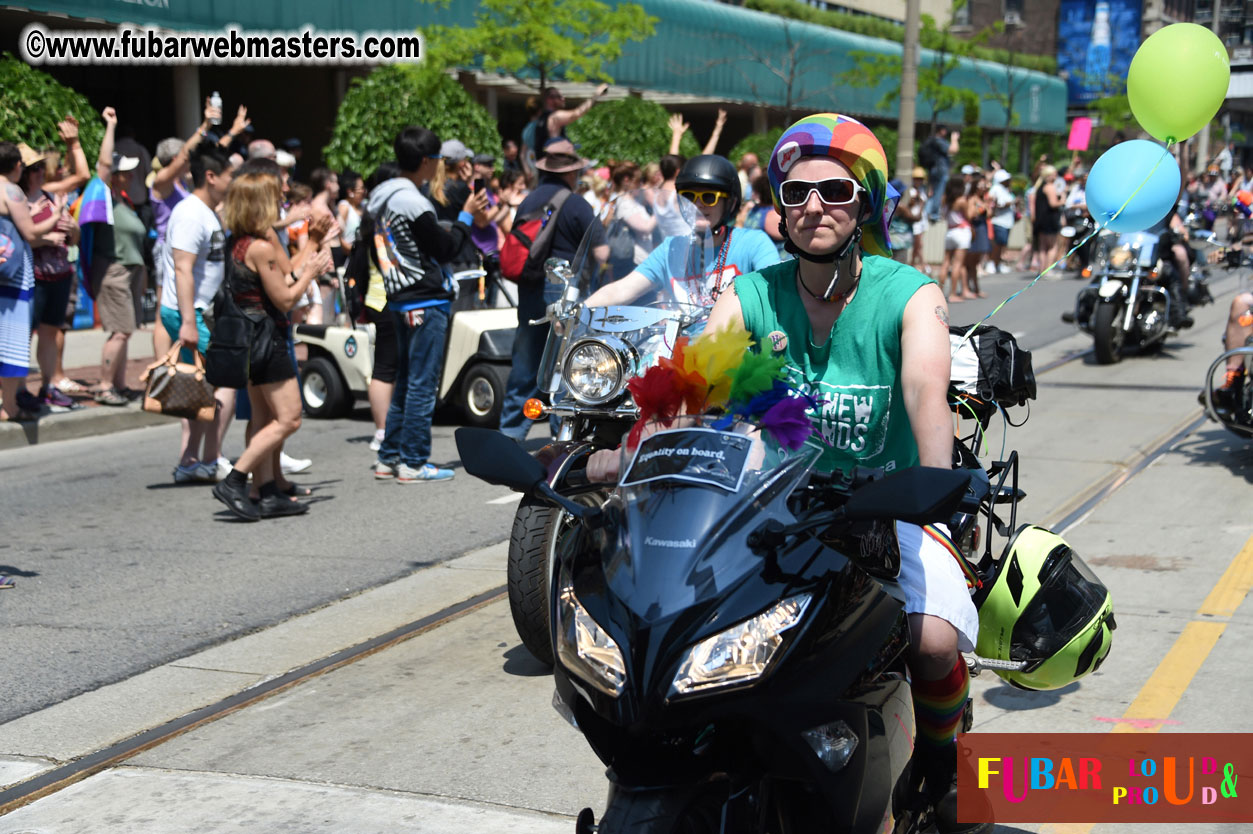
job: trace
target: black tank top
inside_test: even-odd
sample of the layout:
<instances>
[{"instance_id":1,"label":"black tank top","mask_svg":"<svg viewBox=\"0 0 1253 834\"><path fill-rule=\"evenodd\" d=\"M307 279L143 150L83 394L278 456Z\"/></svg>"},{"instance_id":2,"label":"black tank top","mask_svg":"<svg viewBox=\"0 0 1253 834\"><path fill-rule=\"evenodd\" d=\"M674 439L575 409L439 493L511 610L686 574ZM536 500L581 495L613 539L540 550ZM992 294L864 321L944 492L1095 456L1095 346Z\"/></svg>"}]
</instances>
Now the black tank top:
<instances>
[{"instance_id":1,"label":"black tank top","mask_svg":"<svg viewBox=\"0 0 1253 834\"><path fill-rule=\"evenodd\" d=\"M260 275L246 265L245 259L249 244L259 239L252 236L243 236L233 242L231 253L232 265L231 286L236 304L246 313L254 315L261 314L268 316L285 332L290 322L287 314L277 308L266 293Z\"/></svg>"}]
</instances>

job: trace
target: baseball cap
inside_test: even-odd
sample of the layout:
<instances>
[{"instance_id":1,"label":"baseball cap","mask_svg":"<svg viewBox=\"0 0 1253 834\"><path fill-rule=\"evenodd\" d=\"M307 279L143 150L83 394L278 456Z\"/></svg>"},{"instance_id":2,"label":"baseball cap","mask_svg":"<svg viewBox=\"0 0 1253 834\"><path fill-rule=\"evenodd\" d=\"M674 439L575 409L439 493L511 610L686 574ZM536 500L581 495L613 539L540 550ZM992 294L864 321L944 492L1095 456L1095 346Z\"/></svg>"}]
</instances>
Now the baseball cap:
<instances>
[{"instance_id":1,"label":"baseball cap","mask_svg":"<svg viewBox=\"0 0 1253 834\"><path fill-rule=\"evenodd\" d=\"M494 165L496 158L494 155L486 153L474 154L472 162L475 164L488 165Z\"/></svg>"},{"instance_id":2,"label":"baseball cap","mask_svg":"<svg viewBox=\"0 0 1253 834\"><path fill-rule=\"evenodd\" d=\"M1000 169L993 174L993 182L1000 184L1008 181L1013 177L1008 170Z\"/></svg>"},{"instance_id":3,"label":"baseball cap","mask_svg":"<svg viewBox=\"0 0 1253 834\"><path fill-rule=\"evenodd\" d=\"M968 164L961 167L961 173L964 175L972 175L976 173L977 169L972 165Z\"/></svg>"},{"instance_id":4,"label":"baseball cap","mask_svg":"<svg viewBox=\"0 0 1253 834\"><path fill-rule=\"evenodd\" d=\"M112 158L112 168L115 173L123 173L131 171L138 167L140 161L138 157L133 157L125 156L120 153L115 151Z\"/></svg>"},{"instance_id":5,"label":"baseball cap","mask_svg":"<svg viewBox=\"0 0 1253 834\"><path fill-rule=\"evenodd\" d=\"M460 161L474 156L473 152L469 149L459 140L447 140L441 144L440 150L440 154L446 162L453 161Z\"/></svg>"},{"instance_id":6,"label":"baseball cap","mask_svg":"<svg viewBox=\"0 0 1253 834\"><path fill-rule=\"evenodd\" d=\"M294 156L286 150L278 149L275 154L274 160L280 167L289 168L295 166L296 160Z\"/></svg>"},{"instance_id":7,"label":"baseball cap","mask_svg":"<svg viewBox=\"0 0 1253 834\"><path fill-rule=\"evenodd\" d=\"M912 178L919 179L926 179L927 173L925 169L919 166L913 168L912 173Z\"/></svg>"}]
</instances>

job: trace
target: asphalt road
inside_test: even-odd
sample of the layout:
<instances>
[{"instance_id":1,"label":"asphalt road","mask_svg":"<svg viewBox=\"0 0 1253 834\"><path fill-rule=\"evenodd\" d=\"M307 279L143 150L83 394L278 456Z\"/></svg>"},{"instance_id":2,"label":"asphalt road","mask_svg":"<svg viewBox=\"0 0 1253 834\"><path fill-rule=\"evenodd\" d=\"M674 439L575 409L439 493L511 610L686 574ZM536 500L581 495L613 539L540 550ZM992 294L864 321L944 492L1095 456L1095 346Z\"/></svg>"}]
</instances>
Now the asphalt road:
<instances>
[{"instance_id":1,"label":"asphalt road","mask_svg":"<svg viewBox=\"0 0 1253 834\"><path fill-rule=\"evenodd\" d=\"M266 626L483 545L502 540L512 519L515 505L488 503L508 492L460 474L449 483L401 485L374 481L369 468L375 458L367 446L374 429L363 409L352 420L308 421L288 446L295 455L314 459L314 468L296 481L316 489L308 515L250 524L236 522L202 485L175 486L171 477L180 434L177 424L0 452L0 572L17 577L18 587L0 596L0 627L4 634L5 673L0 676L0 723L215 643ZM433 461L457 465L451 425L435 427ZM233 457L242 450L243 426L231 426L226 453Z\"/></svg>"},{"instance_id":2,"label":"asphalt road","mask_svg":"<svg viewBox=\"0 0 1253 834\"><path fill-rule=\"evenodd\" d=\"M369 471L371 426L363 408L351 420L306 421L289 451L316 460L311 472L297 480L316 489L309 515L254 524L236 523L202 486L175 486L170 476L179 434L175 424L0 453L1 572L19 577L19 588L0 597L0 625L5 631L5 675L0 678L0 723L214 644L267 626L506 537L514 510L513 503L490 503L508 493L463 475L446 484L375 483ZM1075 332L1058 319L1081 284L1075 278L1049 276L997 313L992 322L1018 335L1021 345L1035 351ZM982 279L990 298L954 306L953 323L972 323L1032 277L1011 274ZM436 426L434 461L457 466L451 425ZM1048 478L1050 467L1095 476L1100 466L1064 459L1039 461ZM1057 413L1050 424L1064 437L1086 419L1081 409ZM235 425L228 438L227 453L233 457L242 449L242 426ZM1104 385L1108 376L1077 385Z\"/></svg>"}]
</instances>

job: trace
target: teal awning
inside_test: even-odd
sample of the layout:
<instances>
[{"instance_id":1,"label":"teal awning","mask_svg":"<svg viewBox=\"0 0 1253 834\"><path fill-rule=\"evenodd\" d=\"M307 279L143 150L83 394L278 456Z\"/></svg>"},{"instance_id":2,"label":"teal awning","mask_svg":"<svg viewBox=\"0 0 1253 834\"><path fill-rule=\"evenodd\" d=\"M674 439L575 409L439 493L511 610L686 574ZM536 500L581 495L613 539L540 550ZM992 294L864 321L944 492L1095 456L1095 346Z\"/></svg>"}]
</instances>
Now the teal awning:
<instances>
[{"instance_id":1,"label":"teal awning","mask_svg":"<svg viewBox=\"0 0 1253 834\"><path fill-rule=\"evenodd\" d=\"M783 108L790 102L799 111L835 111L862 117L897 118L896 105L881 109L878 104L885 91L900 80L886 77L875 87L849 87L837 79L855 63L849 54L856 51L902 55L901 44L704 0L634 0L659 20L653 38L627 45L621 58L605 68L618 86ZM233 22L252 30L297 29L308 23L321 30L382 30L409 31L429 24L470 25L477 5L470 0L456 0L446 8L411 0L309 0L301 4L228 0L24 0L28 8L78 17L161 25L174 29L220 28ZM1047 74L964 58L946 82L982 94L1014 85L1017 131L1060 132L1066 130L1066 82ZM979 123L988 128L1004 128L1007 114L998 102L982 101ZM932 119L926 102L918 100L918 122ZM946 121L959 122L963 114L953 111L940 115ZM935 60L933 51L921 50L923 65Z\"/></svg>"}]
</instances>

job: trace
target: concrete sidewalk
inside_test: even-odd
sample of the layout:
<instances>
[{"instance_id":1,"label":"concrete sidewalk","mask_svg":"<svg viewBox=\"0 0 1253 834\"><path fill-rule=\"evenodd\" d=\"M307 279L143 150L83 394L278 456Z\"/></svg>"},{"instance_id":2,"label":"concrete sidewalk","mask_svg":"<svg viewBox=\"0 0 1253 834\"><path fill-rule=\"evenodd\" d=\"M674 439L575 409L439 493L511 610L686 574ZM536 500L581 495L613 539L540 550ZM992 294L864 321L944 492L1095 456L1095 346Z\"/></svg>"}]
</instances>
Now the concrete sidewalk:
<instances>
[{"instance_id":1,"label":"concrete sidewalk","mask_svg":"<svg viewBox=\"0 0 1253 834\"><path fill-rule=\"evenodd\" d=\"M39 420L21 424L0 422L0 450L54 441L93 436L168 422L171 418L142 411L141 399L132 400L126 407L103 406L94 402L91 394L70 394L77 404L72 411L55 413L47 407L42 408ZM67 377L84 386L94 386L100 379L101 352L108 335L98 328L90 330L67 331L63 363ZM126 377L128 389L142 391L141 374L153 361L152 325L145 325L146 329L133 333L129 341ZM27 386L32 394L37 393L42 383L32 350L32 373L27 379Z\"/></svg>"}]
</instances>

